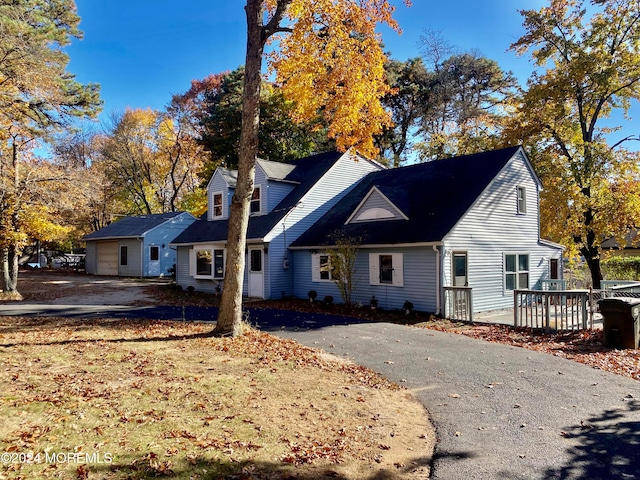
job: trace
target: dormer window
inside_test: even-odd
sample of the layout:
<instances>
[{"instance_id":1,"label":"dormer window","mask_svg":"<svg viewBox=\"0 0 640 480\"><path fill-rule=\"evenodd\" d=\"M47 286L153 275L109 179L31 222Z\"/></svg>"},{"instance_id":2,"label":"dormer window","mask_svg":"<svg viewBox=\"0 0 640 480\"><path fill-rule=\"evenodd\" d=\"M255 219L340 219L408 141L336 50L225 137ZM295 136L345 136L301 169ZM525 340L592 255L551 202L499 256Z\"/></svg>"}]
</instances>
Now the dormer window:
<instances>
[{"instance_id":1,"label":"dormer window","mask_svg":"<svg viewBox=\"0 0 640 480\"><path fill-rule=\"evenodd\" d=\"M253 191L251 200L250 205L250 214L257 214L261 212L261 186L255 186Z\"/></svg>"},{"instance_id":2,"label":"dormer window","mask_svg":"<svg viewBox=\"0 0 640 480\"><path fill-rule=\"evenodd\" d=\"M214 193L213 198L213 218L219 218L223 216L223 196L221 192L217 192L219 193Z\"/></svg>"}]
</instances>

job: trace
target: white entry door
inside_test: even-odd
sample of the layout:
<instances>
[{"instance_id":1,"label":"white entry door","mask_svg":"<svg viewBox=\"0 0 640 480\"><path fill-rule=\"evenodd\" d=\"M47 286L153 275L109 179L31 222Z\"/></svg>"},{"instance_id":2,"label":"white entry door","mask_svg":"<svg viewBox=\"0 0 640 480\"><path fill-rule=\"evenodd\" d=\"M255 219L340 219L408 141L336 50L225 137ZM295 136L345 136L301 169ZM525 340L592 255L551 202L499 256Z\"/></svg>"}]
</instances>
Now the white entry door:
<instances>
[{"instance_id":1,"label":"white entry door","mask_svg":"<svg viewBox=\"0 0 640 480\"><path fill-rule=\"evenodd\" d=\"M264 298L264 266L263 251L262 247L249 248L249 263L248 286L248 295L251 297Z\"/></svg>"}]
</instances>

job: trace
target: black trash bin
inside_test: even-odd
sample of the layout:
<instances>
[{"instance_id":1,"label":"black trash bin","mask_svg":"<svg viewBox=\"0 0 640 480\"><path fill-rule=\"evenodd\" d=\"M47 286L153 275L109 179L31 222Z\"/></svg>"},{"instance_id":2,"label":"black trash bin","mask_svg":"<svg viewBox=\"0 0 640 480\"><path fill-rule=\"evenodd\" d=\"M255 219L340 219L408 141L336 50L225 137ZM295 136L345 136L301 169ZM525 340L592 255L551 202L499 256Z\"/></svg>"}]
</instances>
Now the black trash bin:
<instances>
[{"instance_id":1,"label":"black trash bin","mask_svg":"<svg viewBox=\"0 0 640 480\"><path fill-rule=\"evenodd\" d=\"M604 342L606 347L617 348L638 348L640 341L640 298L622 297L610 298L603 299L598 302L603 318Z\"/></svg>"}]
</instances>

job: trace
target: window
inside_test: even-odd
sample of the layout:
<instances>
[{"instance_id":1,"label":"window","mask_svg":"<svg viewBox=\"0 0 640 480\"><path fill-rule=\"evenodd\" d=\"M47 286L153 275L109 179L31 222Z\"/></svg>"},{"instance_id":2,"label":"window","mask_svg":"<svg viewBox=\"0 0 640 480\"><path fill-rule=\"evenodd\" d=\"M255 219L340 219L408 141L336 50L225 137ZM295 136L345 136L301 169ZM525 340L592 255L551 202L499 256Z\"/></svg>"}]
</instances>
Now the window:
<instances>
[{"instance_id":1,"label":"window","mask_svg":"<svg viewBox=\"0 0 640 480\"><path fill-rule=\"evenodd\" d=\"M120 247L120 266L124 266L128 265L128 246L124 245Z\"/></svg>"},{"instance_id":2,"label":"window","mask_svg":"<svg viewBox=\"0 0 640 480\"><path fill-rule=\"evenodd\" d=\"M467 254L464 252L453 252L452 256L453 256L452 266L453 270L453 286L468 286L468 281Z\"/></svg>"},{"instance_id":3,"label":"window","mask_svg":"<svg viewBox=\"0 0 640 480\"><path fill-rule=\"evenodd\" d=\"M214 279L224 279L224 249L213 249L214 265Z\"/></svg>"},{"instance_id":4,"label":"window","mask_svg":"<svg viewBox=\"0 0 640 480\"><path fill-rule=\"evenodd\" d=\"M151 246L150 249L150 258L149 256L150 261L158 261L159 259L159 247L157 246Z\"/></svg>"},{"instance_id":5,"label":"window","mask_svg":"<svg viewBox=\"0 0 640 480\"><path fill-rule=\"evenodd\" d=\"M379 255L379 282L382 284L393 284L393 259L392 255Z\"/></svg>"},{"instance_id":6,"label":"window","mask_svg":"<svg viewBox=\"0 0 640 480\"><path fill-rule=\"evenodd\" d=\"M223 216L223 196L221 192L217 193L213 193L213 216L214 218L218 218Z\"/></svg>"},{"instance_id":7,"label":"window","mask_svg":"<svg viewBox=\"0 0 640 480\"><path fill-rule=\"evenodd\" d=\"M250 205L250 214L261 213L261 190L260 186L255 186L253 191L251 200Z\"/></svg>"},{"instance_id":8,"label":"window","mask_svg":"<svg viewBox=\"0 0 640 480\"><path fill-rule=\"evenodd\" d=\"M192 258L191 273L194 278L209 279L224 279L224 267L225 253L224 249L217 249L210 247L200 247L192 250Z\"/></svg>"},{"instance_id":9,"label":"window","mask_svg":"<svg viewBox=\"0 0 640 480\"><path fill-rule=\"evenodd\" d=\"M332 281L331 266L331 259L330 255L326 254L312 254L312 281L318 282L319 281Z\"/></svg>"},{"instance_id":10,"label":"window","mask_svg":"<svg viewBox=\"0 0 640 480\"><path fill-rule=\"evenodd\" d=\"M505 290L528 289L529 287L529 254L505 254L504 259L505 285Z\"/></svg>"},{"instance_id":11,"label":"window","mask_svg":"<svg viewBox=\"0 0 640 480\"><path fill-rule=\"evenodd\" d=\"M525 187L518 186L517 189L517 213L520 214L525 214L526 212L526 191Z\"/></svg>"},{"instance_id":12,"label":"window","mask_svg":"<svg viewBox=\"0 0 640 480\"><path fill-rule=\"evenodd\" d=\"M369 261L370 285L380 285L403 286L403 253L397 253L391 254L387 253L369 253Z\"/></svg>"}]
</instances>

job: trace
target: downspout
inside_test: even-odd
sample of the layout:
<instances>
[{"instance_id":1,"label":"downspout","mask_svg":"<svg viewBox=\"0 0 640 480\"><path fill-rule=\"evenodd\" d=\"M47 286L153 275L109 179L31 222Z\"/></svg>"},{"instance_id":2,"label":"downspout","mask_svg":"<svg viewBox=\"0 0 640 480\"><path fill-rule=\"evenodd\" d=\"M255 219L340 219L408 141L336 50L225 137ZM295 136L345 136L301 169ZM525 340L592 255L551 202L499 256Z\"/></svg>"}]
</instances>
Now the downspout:
<instances>
[{"instance_id":1,"label":"downspout","mask_svg":"<svg viewBox=\"0 0 640 480\"><path fill-rule=\"evenodd\" d=\"M440 316L441 310L441 265L441 256L440 251L437 245L432 245L432 249L433 249L436 255L436 310L435 314Z\"/></svg>"}]
</instances>

